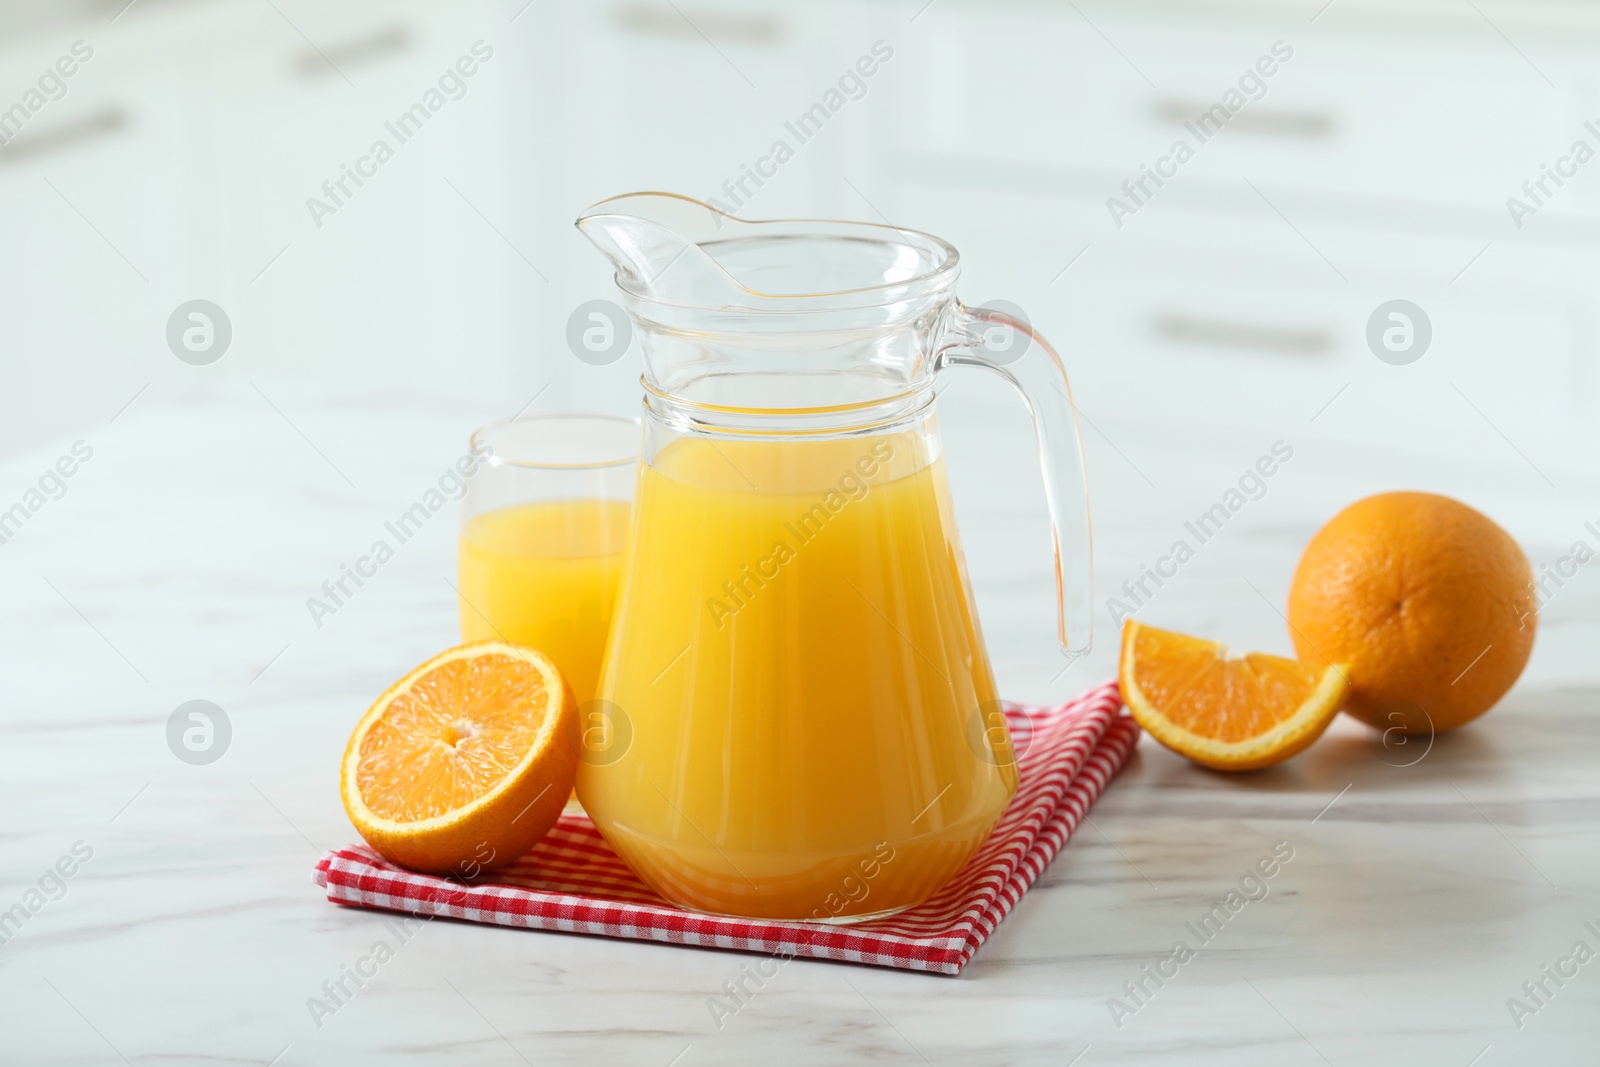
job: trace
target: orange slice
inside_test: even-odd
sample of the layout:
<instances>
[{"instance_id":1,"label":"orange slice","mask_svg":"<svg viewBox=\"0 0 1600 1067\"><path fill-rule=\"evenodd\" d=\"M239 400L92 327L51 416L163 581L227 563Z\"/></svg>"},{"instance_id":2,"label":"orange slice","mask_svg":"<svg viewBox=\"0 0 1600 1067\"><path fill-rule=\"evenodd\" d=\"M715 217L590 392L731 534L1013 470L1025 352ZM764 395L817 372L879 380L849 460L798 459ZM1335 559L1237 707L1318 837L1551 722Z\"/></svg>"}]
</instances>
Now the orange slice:
<instances>
[{"instance_id":1,"label":"orange slice","mask_svg":"<svg viewBox=\"0 0 1600 1067\"><path fill-rule=\"evenodd\" d=\"M1337 713L1349 689L1345 665L1315 668L1290 659L1259 653L1234 654L1220 644L1127 621L1124 626L1119 677L1124 699L1135 719L1162 744L1203 765L1223 771L1250 770L1270 766L1296 755L1319 737Z\"/></svg>"},{"instance_id":2,"label":"orange slice","mask_svg":"<svg viewBox=\"0 0 1600 1067\"><path fill-rule=\"evenodd\" d=\"M509 863L523 854L555 824L572 788L579 758L577 711L572 693L551 661L541 653L503 642L485 641L449 649L410 672L375 701L353 732L342 760L341 793L348 816L364 839L383 856L400 865L420 871L466 877Z\"/></svg>"}]
</instances>

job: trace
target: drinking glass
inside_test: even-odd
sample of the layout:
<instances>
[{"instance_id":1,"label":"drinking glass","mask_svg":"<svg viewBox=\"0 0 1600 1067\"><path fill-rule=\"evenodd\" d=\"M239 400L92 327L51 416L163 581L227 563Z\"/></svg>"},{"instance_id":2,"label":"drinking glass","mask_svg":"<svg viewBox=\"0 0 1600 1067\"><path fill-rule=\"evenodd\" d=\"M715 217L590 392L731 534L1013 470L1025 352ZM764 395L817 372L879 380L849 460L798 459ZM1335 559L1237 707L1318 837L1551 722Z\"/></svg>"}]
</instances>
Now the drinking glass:
<instances>
[{"instance_id":1,"label":"drinking glass","mask_svg":"<svg viewBox=\"0 0 1600 1067\"><path fill-rule=\"evenodd\" d=\"M637 420L604 414L555 413L529 415L491 423L472 433L471 448L483 458L464 498L458 558L460 628L465 641L498 639L533 648L548 655L567 680L580 707L593 700L614 609L628 533L640 431Z\"/></svg>"}]
</instances>

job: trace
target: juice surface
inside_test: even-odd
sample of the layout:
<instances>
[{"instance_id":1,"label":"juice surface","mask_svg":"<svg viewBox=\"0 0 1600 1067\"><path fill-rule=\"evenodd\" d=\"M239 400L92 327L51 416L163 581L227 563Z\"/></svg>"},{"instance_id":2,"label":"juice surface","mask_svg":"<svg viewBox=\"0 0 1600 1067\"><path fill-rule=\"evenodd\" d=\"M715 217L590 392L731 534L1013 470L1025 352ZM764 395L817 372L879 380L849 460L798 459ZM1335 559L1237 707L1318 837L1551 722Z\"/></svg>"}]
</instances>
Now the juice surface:
<instances>
[{"instance_id":1,"label":"juice surface","mask_svg":"<svg viewBox=\"0 0 1600 1067\"><path fill-rule=\"evenodd\" d=\"M786 918L852 918L917 904L942 885L985 839L1016 787L1016 772L1005 730L992 731L996 694L960 554L943 466L921 431L871 437L804 441L676 439L642 469L636 501L640 521L599 693L626 724L615 755L579 766L578 796L611 845L660 893L683 906L719 913Z\"/></svg>"},{"instance_id":2,"label":"juice surface","mask_svg":"<svg viewBox=\"0 0 1600 1067\"><path fill-rule=\"evenodd\" d=\"M566 678L580 705L593 699L618 588L630 517L628 502L592 499L528 503L484 512L468 520L459 539L460 618L463 640L505 639L547 653Z\"/></svg>"}]
</instances>

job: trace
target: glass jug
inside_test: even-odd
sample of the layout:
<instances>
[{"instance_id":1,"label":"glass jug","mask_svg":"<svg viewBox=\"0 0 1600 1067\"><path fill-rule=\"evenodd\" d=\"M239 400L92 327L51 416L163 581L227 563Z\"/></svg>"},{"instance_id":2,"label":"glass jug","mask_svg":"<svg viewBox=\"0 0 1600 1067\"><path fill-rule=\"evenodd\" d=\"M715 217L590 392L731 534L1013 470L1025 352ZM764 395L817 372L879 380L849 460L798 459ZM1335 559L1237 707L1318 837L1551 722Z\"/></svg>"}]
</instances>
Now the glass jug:
<instances>
[{"instance_id":1,"label":"glass jug","mask_svg":"<svg viewBox=\"0 0 1600 1067\"><path fill-rule=\"evenodd\" d=\"M1061 646L1070 657L1086 652L1090 635L1090 541L1081 452L1067 379L1054 351L1018 319L961 305L954 293L959 253L940 238L887 225L814 220L743 221L689 198L649 193L614 198L591 207L576 224L609 258L644 351L643 439L630 545L592 723L603 723L601 744L588 735L576 791L609 844L663 897L690 910L752 917L850 922L887 915L925 901L968 861L993 829L1019 783L959 544L934 408L935 373L950 364L995 368L1020 388L1033 416L1053 531Z\"/></svg>"}]
</instances>

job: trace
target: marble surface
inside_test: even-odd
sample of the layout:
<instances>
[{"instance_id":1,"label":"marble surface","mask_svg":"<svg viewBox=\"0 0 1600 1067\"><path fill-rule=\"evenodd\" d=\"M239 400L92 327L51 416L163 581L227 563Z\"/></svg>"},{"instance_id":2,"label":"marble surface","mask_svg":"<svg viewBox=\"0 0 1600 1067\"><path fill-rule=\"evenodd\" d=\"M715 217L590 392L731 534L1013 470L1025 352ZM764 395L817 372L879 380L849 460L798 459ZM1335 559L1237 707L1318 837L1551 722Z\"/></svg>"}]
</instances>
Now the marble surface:
<instances>
[{"instance_id":1,"label":"marble surface","mask_svg":"<svg viewBox=\"0 0 1600 1067\"><path fill-rule=\"evenodd\" d=\"M719 1028L707 1004L751 956L435 922L424 924L347 1005L317 1025L306 1003L387 934L384 915L329 906L308 879L320 849L355 839L336 796L336 759L353 721L388 681L454 639L453 512L441 513L334 616L315 626L304 602L447 469L470 425L501 412L380 407L264 381L158 400L149 397L80 436L94 453L0 550L0 907L32 911L0 949L0 1062L33 1064L694 1063L1211 1064L1575 1064L1592 1062L1600 1025L1600 962L1589 962L1521 1020L1506 1004L1583 942L1600 950L1597 579L1582 570L1550 599L1531 668L1499 710L1430 746L1386 746L1371 730L1343 721L1305 755L1271 771L1230 778L1196 769L1148 740L1054 864L959 979L792 961ZM1325 397L1289 402L1297 460L1141 611L1141 618L1279 652L1289 647L1278 610L1304 539L1341 504L1376 489L1410 484L1459 494L1501 518L1538 562L1553 561L1593 517L1594 474L1542 459L1556 493L1486 434L1418 456L1311 434L1303 424ZM1097 653L1066 673L1054 655L1041 509L1017 409L995 384L966 378L941 401L961 522L988 641L1007 695L1036 701L1068 695L1111 674L1114 638L1102 605ZM1199 436L1109 409L1089 409L1100 572L1106 590L1135 574L1272 442L1220 431ZM1178 942L1274 846L1293 857L1226 926L1139 1005L1124 992ZM233 727L227 754L205 767L181 763L166 746L168 716L192 698L220 704ZM0 508L20 499L74 442L66 438L0 466Z\"/></svg>"}]
</instances>

